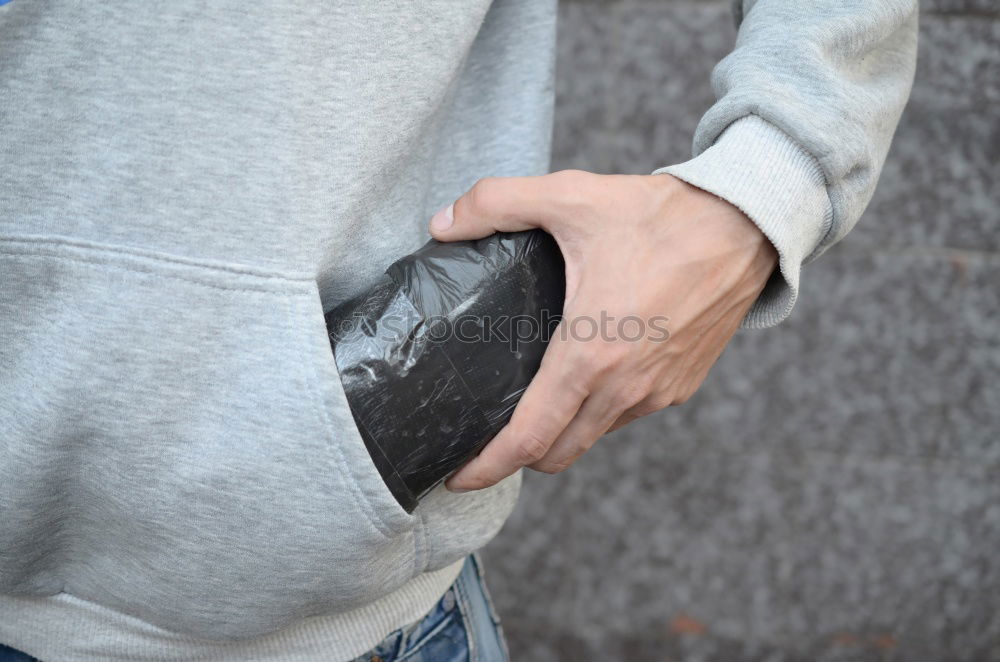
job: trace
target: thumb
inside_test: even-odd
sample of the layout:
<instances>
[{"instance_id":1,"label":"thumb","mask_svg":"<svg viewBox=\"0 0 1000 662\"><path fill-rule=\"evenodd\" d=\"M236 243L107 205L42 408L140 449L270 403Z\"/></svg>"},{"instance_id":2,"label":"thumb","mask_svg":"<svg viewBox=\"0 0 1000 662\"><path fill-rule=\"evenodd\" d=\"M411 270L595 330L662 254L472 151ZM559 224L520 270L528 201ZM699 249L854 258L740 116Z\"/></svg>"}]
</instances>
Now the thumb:
<instances>
[{"instance_id":1,"label":"thumb","mask_svg":"<svg viewBox=\"0 0 1000 662\"><path fill-rule=\"evenodd\" d=\"M550 229L551 224L559 219L558 188L551 185L550 175L530 177L500 177L481 179L471 189L452 204L440 210L432 217L429 228L433 237L441 241L450 241L482 238L499 231L512 232L536 228Z\"/></svg>"}]
</instances>

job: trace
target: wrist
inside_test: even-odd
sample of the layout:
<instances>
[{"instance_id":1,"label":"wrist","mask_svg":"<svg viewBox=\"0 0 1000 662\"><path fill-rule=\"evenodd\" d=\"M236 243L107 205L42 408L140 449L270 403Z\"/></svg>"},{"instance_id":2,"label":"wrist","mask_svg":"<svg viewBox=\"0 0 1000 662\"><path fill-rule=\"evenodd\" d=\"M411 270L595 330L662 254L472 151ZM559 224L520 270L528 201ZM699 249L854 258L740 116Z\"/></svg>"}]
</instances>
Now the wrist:
<instances>
[{"instance_id":1,"label":"wrist","mask_svg":"<svg viewBox=\"0 0 1000 662\"><path fill-rule=\"evenodd\" d=\"M762 288L779 264L779 255L773 243L752 219L736 206L723 198L666 173L648 176L658 190L663 217L670 218L680 224L690 224L690 234L708 252L715 253L736 263L745 262L740 257L745 256L753 273L759 278Z\"/></svg>"},{"instance_id":2,"label":"wrist","mask_svg":"<svg viewBox=\"0 0 1000 662\"><path fill-rule=\"evenodd\" d=\"M654 171L653 175L670 174L723 197L744 211L771 241L778 251L780 275L769 282L742 325L749 328L761 328L775 325L788 316L797 298L801 266L822 251L822 240L832 221L832 208L827 192L823 170L817 160L784 132L757 116L749 115L732 123L715 141L713 145L689 161Z\"/></svg>"}]
</instances>

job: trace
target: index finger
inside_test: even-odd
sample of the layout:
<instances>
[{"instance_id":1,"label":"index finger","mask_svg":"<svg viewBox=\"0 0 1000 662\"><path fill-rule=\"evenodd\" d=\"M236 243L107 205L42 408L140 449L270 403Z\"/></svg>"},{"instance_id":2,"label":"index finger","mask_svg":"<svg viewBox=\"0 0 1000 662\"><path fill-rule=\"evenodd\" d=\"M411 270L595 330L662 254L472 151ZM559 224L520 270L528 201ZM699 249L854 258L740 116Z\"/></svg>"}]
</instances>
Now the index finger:
<instances>
[{"instance_id":1,"label":"index finger","mask_svg":"<svg viewBox=\"0 0 1000 662\"><path fill-rule=\"evenodd\" d=\"M525 391L509 422L486 446L479 455L464 466L446 482L448 489L455 491L467 491L488 487L511 475L521 468L540 460L578 412L587 394L581 381L573 379L570 373L570 362L566 360L573 347L572 341L559 341L555 337L547 349L539 370Z\"/></svg>"}]
</instances>

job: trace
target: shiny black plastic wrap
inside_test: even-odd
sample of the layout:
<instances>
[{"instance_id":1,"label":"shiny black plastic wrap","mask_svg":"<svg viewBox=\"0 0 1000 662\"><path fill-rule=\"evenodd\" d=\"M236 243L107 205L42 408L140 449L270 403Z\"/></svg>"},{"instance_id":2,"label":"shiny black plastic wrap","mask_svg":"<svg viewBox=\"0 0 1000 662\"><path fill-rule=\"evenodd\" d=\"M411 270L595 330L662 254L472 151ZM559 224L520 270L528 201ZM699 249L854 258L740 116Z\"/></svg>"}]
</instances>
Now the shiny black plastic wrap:
<instances>
[{"instance_id":1,"label":"shiny black plastic wrap","mask_svg":"<svg viewBox=\"0 0 1000 662\"><path fill-rule=\"evenodd\" d=\"M563 259L554 239L541 230L496 234L482 240L442 243L434 240L391 265L380 280L366 292L338 306L325 315L338 370L355 420L374 462L391 492L407 512L412 512L420 498L473 456L507 423L522 394L539 367L544 350L562 312L565 287Z\"/></svg>"}]
</instances>

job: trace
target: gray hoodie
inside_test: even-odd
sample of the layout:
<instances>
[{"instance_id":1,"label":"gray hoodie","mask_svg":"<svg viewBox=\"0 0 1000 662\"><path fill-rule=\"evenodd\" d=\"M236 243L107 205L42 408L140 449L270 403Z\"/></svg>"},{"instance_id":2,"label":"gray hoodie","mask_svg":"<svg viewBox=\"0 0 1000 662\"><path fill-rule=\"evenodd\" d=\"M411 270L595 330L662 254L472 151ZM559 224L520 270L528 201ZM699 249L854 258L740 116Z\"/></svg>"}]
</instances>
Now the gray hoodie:
<instances>
[{"instance_id":1,"label":"gray hoodie","mask_svg":"<svg viewBox=\"0 0 1000 662\"><path fill-rule=\"evenodd\" d=\"M548 170L553 94L555 0L426 0L101 2L14 0L0 6L0 641L51 660L348 659L426 611L456 577L462 558L494 537L513 507L521 479L516 475L487 490L455 495L439 487L410 515L398 506L373 467L347 408L324 326L323 313L372 282L390 262L425 243L428 216L485 176L542 174ZM697 129L694 160L665 169L740 206L770 237L781 254L781 270L746 320L748 327L775 324L792 309L801 266L846 234L868 202L908 92L914 67L916 8L913 0L761 0L736 6L741 26L737 47L712 78L720 99Z\"/></svg>"}]
</instances>

